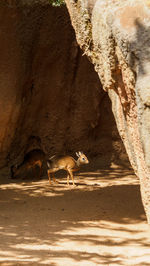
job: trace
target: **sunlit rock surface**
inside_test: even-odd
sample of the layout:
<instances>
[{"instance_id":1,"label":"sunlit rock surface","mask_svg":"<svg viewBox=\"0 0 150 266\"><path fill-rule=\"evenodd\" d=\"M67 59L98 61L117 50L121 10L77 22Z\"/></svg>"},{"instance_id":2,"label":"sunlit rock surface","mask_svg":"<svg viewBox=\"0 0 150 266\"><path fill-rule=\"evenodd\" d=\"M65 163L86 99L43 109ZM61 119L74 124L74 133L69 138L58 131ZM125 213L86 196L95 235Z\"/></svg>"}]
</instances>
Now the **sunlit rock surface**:
<instances>
[{"instance_id":1,"label":"sunlit rock surface","mask_svg":"<svg viewBox=\"0 0 150 266\"><path fill-rule=\"evenodd\" d=\"M150 1L116 0L78 1L66 0L67 6L71 17L71 21L76 33L78 42L84 51L91 59L100 78L104 90L108 92L110 98L112 103L112 108L119 132L127 151L131 163L136 173L139 177L141 182L141 189L143 202L150 223L150 177L149 173L150 163L150 128L149 123L150 91L149 87L150 73L150 50L149 46L150 40Z\"/></svg>"}]
</instances>

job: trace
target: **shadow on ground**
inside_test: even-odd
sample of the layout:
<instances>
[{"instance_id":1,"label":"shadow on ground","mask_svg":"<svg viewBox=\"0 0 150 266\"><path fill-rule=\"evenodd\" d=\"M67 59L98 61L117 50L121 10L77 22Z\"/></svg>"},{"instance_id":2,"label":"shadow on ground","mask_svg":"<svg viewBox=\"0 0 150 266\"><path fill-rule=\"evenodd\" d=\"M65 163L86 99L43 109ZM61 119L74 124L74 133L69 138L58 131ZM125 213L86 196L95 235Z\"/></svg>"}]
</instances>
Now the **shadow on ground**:
<instances>
[{"instance_id":1,"label":"shadow on ground","mask_svg":"<svg viewBox=\"0 0 150 266\"><path fill-rule=\"evenodd\" d=\"M136 265L149 265L146 258L150 259L148 250L150 244L147 233L147 228L143 206L142 205L138 180L132 172L128 170L116 168L94 172L88 172L78 173L75 178L77 186L68 188L66 184L66 179L62 174L58 185L49 186L47 178L37 181L30 180L29 182L23 180L9 181L7 177L0 187L0 202L1 206L0 219L0 265L11 265L113 265L132 265L132 262L137 261Z\"/></svg>"}]
</instances>

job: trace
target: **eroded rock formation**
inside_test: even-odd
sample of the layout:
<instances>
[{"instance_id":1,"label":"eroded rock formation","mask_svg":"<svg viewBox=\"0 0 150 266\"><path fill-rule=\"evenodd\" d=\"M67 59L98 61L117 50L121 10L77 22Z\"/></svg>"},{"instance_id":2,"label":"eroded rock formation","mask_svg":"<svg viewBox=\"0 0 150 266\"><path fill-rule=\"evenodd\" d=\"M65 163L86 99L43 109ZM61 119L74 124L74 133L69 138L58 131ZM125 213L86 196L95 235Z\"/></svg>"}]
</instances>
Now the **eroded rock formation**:
<instances>
[{"instance_id":1,"label":"eroded rock formation","mask_svg":"<svg viewBox=\"0 0 150 266\"><path fill-rule=\"evenodd\" d=\"M80 0L76 1L72 0L65 0L71 17L72 24L76 32L77 40L81 47L91 60L101 80L104 90L108 92L110 98L112 103L112 107L119 132L127 151L131 163L136 173L140 178L142 198L149 224L150 222L150 176L149 172L150 166L150 115L150 65L150 1L119 0Z\"/></svg>"},{"instance_id":2,"label":"eroded rock formation","mask_svg":"<svg viewBox=\"0 0 150 266\"><path fill-rule=\"evenodd\" d=\"M42 147L48 154L52 155L57 152L60 153L73 153L78 150L82 150L89 156L93 156L97 155L107 157L102 160L110 166L112 160L126 157L122 143L118 134L111 110L111 103L107 95L103 90L93 66L77 45L75 36L66 7L58 8L54 8L49 5L48 1L36 0L9 0L7 1L0 1L0 70L0 152L0 165L19 163L24 155L29 149Z\"/></svg>"}]
</instances>

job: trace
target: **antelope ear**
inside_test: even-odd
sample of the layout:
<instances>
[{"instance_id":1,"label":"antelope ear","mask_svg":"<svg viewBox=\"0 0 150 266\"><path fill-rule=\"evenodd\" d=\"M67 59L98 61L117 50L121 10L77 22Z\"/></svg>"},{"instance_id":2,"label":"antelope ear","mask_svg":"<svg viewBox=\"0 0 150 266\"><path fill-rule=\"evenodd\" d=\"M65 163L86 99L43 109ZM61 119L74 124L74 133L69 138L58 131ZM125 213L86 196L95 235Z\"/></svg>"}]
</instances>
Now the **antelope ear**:
<instances>
[{"instance_id":1,"label":"antelope ear","mask_svg":"<svg viewBox=\"0 0 150 266\"><path fill-rule=\"evenodd\" d=\"M50 163L48 160L47 163L48 168L51 168Z\"/></svg>"},{"instance_id":2,"label":"antelope ear","mask_svg":"<svg viewBox=\"0 0 150 266\"><path fill-rule=\"evenodd\" d=\"M79 153L77 151L76 153L77 157L79 157Z\"/></svg>"},{"instance_id":3,"label":"antelope ear","mask_svg":"<svg viewBox=\"0 0 150 266\"><path fill-rule=\"evenodd\" d=\"M79 156L80 156L84 153L80 151L78 152Z\"/></svg>"}]
</instances>

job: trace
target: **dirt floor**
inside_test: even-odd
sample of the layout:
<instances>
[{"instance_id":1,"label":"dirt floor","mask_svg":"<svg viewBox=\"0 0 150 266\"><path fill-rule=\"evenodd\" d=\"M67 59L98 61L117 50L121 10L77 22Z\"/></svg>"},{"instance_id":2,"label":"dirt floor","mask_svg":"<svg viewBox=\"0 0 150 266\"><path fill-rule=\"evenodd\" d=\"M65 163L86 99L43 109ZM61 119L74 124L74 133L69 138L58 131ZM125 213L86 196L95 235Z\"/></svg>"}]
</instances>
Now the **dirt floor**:
<instances>
[{"instance_id":1,"label":"dirt floor","mask_svg":"<svg viewBox=\"0 0 150 266\"><path fill-rule=\"evenodd\" d=\"M141 201L139 183L137 177L133 174L132 170L114 166L109 169L99 169L91 172L85 171L76 174L75 179L77 186L75 187L66 185L66 179L63 173L59 179L59 184L50 186L46 177L38 181L33 180L10 180L8 170L4 169L1 173L0 198L0 265L4 266L33 265L38 265L83 266L104 265L108 266L123 265L138 265L143 266L150 265L150 230L146 222L144 211Z\"/></svg>"}]
</instances>

